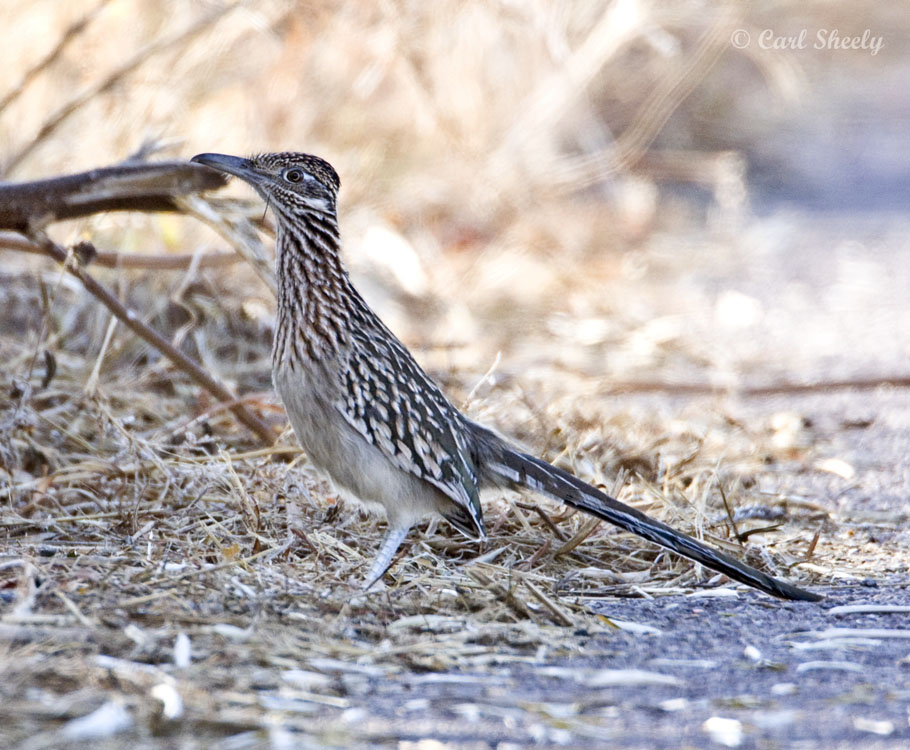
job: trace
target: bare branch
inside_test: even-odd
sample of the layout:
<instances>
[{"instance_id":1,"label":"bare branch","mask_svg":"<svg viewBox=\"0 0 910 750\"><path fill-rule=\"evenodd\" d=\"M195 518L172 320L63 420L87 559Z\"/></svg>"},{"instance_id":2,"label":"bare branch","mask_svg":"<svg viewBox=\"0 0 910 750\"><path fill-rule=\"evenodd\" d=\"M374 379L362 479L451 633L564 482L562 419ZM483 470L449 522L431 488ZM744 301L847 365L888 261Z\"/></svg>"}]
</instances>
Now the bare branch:
<instances>
[{"instance_id":1,"label":"bare branch","mask_svg":"<svg viewBox=\"0 0 910 750\"><path fill-rule=\"evenodd\" d=\"M245 407L229 389L211 375L196 362L174 347L168 341L142 321L134 311L128 309L106 288L97 281L79 264L67 263L67 252L46 235L42 230L34 230L29 234L33 242L43 248L47 254L65 266L66 270L78 279L87 291L99 300L119 320L131 330L165 356L194 381L221 401L230 403L230 409L240 421L268 445L274 442L275 435L269 426Z\"/></svg>"},{"instance_id":2,"label":"bare branch","mask_svg":"<svg viewBox=\"0 0 910 750\"><path fill-rule=\"evenodd\" d=\"M91 259L91 265L107 268L156 270L186 270L194 263L200 268L223 267L239 263L242 259L236 252L212 252L200 254L170 254L158 255L99 251ZM0 232L0 248L33 254L48 255L42 247L23 236L13 232Z\"/></svg>"},{"instance_id":3,"label":"bare branch","mask_svg":"<svg viewBox=\"0 0 910 750\"><path fill-rule=\"evenodd\" d=\"M153 163L129 163L46 180L12 184L0 184L0 229L9 229L25 233L31 230L41 228L54 221L79 217L112 210L163 211L176 211L181 209L176 199L180 195L223 187L225 178L216 171L189 162L173 161Z\"/></svg>"}]
</instances>

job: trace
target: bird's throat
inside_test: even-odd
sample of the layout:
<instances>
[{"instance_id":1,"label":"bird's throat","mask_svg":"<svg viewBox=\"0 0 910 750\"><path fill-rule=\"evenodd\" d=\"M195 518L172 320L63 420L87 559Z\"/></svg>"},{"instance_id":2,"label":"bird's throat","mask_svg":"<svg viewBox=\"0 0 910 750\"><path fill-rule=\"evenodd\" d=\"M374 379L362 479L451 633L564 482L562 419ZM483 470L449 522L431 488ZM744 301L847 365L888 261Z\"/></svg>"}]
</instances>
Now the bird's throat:
<instances>
[{"instance_id":1,"label":"bird's throat","mask_svg":"<svg viewBox=\"0 0 910 750\"><path fill-rule=\"evenodd\" d=\"M294 368L300 363L332 357L347 343L350 329L351 297L356 295L340 256L337 228L332 222L300 222L292 231L279 226L277 239L278 323L273 351L274 365Z\"/></svg>"}]
</instances>

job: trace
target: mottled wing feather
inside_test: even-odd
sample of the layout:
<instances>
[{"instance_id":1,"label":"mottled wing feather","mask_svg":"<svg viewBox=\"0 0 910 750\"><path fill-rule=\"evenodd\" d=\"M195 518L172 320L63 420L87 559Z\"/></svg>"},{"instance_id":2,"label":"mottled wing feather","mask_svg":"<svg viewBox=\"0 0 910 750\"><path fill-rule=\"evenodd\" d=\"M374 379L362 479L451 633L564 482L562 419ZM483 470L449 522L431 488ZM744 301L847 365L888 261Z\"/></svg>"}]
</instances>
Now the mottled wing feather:
<instances>
[{"instance_id":1,"label":"mottled wing feather","mask_svg":"<svg viewBox=\"0 0 910 750\"><path fill-rule=\"evenodd\" d=\"M346 366L342 370L341 397L335 405L348 422L371 444L375 446L396 466L436 486L465 511L456 513L459 528L466 531L468 517L475 529L482 534L484 530L479 496L477 472L461 426L462 417L441 391L424 372L397 338L383 326L381 333L371 333L366 326L352 332L353 345L348 348Z\"/></svg>"}]
</instances>

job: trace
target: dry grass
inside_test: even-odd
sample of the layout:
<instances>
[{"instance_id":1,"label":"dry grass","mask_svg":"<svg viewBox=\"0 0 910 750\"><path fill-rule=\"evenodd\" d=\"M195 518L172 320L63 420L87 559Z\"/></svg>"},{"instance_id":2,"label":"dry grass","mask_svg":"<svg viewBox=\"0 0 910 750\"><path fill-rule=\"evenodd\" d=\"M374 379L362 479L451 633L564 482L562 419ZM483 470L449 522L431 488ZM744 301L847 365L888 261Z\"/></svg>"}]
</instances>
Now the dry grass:
<instances>
[{"instance_id":1,"label":"dry grass","mask_svg":"<svg viewBox=\"0 0 910 750\"><path fill-rule=\"evenodd\" d=\"M274 448L260 449L232 418L118 326L109 334L107 320L76 290L54 283L60 272L45 275L52 310L68 310L64 321L49 313L49 338L57 341L57 373L45 389L35 385L46 375L33 336L42 327L35 287L17 286L7 315L22 318L32 341L3 340L3 356L17 375L0 384L12 396L1 415L7 504L2 516L4 613L0 633L8 645L3 666L5 742L40 748L80 736L76 718L92 714L102 736L125 720L150 744L159 733L181 743L231 736L242 748L280 744L276 731L332 748L424 731L374 702L371 724L346 715L377 680L403 690L422 673L483 672L510 660L531 661L545 649L549 659L574 650L561 633L608 634L613 625L591 607L612 596L660 596L692 592L706 577L690 565L591 520L530 498L494 497L486 504L489 537L483 545L466 540L444 524L413 532L384 590L361 596L358 586L382 535L374 520L340 504L286 440ZM723 485L733 506L755 501L782 510L791 524L750 544L750 561L797 581L806 578L791 563L805 554L823 512L780 498L756 498L738 482L748 478L756 441L740 437L742 454L728 431L724 469L717 473L717 447L687 428L673 430L662 419L606 413L602 399L582 398L544 410L519 406L529 398L516 383L474 393L486 417L531 436L547 455L595 482L630 472L621 497L681 528L697 527L716 544L747 554L730 537L717 488ZM206 297L201 277L195 294L211 305L192 330L201 358L231 380L264 385L249 401L281 424L284 417L265 388L268 340L228 297ZM147 279L124 287L139 308L154 310L159 281ZM450 392L465 394L471 384L456 372L447 377ZM560 429L543 433L529 427L522 414ZM172 303L153 318L162 328ZM740 529L770 523L760 519L740 522Z\"/></svg>"},{"instance_id":2,"label":"dry grass","mask_svg":"<svg viewBox=\"0 0 910 750\"><path fill-rule=\"evenodd\" d=\"M142 567L176 561L199 568L262 554L292 562L290 575L316 591L356 584L379 539L373 520L353 509L341 513L332 490L308 469L287 430L277 447L263 449L227 412L126 331L98 312L95 305L54 271L44 293L54 301L44 317L30 287L8 295L8 315L34 333L47 330L45 342L3 340L3 355L13 373L2 385L11 396L3 413L3 462L8 472L8 506L3 522L10 544L51 556L69 558L66 539L94 549L133 548ZM629 477L606 485L626 500L675 524L696 525L718 541L730 534L729 522L721 514L720 487L731 491L731 472L708 463L719 447L685 426L675 434L663 423L607 413L600 398L575 394L541 411L519 381L492 386L484 380L472 389L472 411L536 444L538 452L601 485L610 476ZM488 513L491 536L483 546L461 538L444 524L422 537L397 569L407 580L404 590L466 583L453 566L482 554L506 577L526 572L555 593L598 595L623 590L622 579L593 569L626 571L661 588L668 573L684 576L673 584L681 588L694 582L692 567L662 559L663 574L650 568L655 555L633 538L590 526L588 517L518 499L491 497ZM148 279L129 288L135 307L156 312L154 321L178 338L188 333L187 308L209 308L195 318L186 345L230 382L245 384L246 402L284 427L284 416L267 386L269 338L229 298L217 298L200 271L192 301L173 297L155 311L156 280ZM466 394L471 383L462 374L437 371L453 395ZM742 440L742 463L755 451L754 438ZM724 448L730 465L738 462L729 435ZM52 372L40 353L55 350ZM739 481L748 476L748 464L738 463ZM584 544L567 544L584 528ZM733 484L735 500L749 495ZM52 313L64 309L68 312L62 320Z\"/></svg>"},{"instance_id":3,"label":"dry grass","mask_svg":"<svg viewBox=\"0 0 910 750\"><path fill-rule=\"evenodd\" d=\"M606 293L634 277L635 257L623 254L655 226L652 183L627 173L686 90L697 85L735 13L692 3L663 7L646 3L173 3L32 1L13 4L6 27L5 109L0 112L0 148L9 178L25 179L111 163L132 153L144 137L177 137L179 154L302 148L330 157L343 176L342 221L354 274L376 306L458 404L640 508L799 583L836 566L831 550L821 548L801 567L825 512L796 498L761 496L751 483L765 462L811 456L811 446L776 445L769 427L735 425L718 402L688 413L671 399L627 408L604 387L614 375L628 381L657 369L686 375L704 364L701 351L681 351L644 323L650 314ZM0 463L4 658L0 742L31 747L66 741L57 728L109 700L128 709L144 739L173 732L185 741L245 733L303 732L325 747L379 736L391 728L354 730L334 718L372 678L525 659L569 629L594 632L612 627L587 606L605 596L655 596L693 591L710 577L636 540L533 498L491 496L485 508L490 536L483 544L465 540L443 524L413 532L384 590L361 597L357 587L382 534L375 521L341 504L298 454L287 430L276 448L264 449L229 414L100 309L74 282L43 260L17 257L4 267L0 344ZM94 270L156 328L243 394L249 405L282 429L285 417L270 390L268 356L273 301L267 284L247 266L153 273ZM54 228L62 243L88 235L103 250L161 253L224 247L214 234L187 217L110 215ZM663 26L679 35L688 72L654 104L641 96L666 68L651 31ZM741 546L732 539L721 489L732 508L756 506L786 524ZM606 101L626 139L617 141L599 114ZM182 724L167 717L171 689L183 697ZM182 636L190 637L192 660L171 668ZM714 179L717 154L693 161ZM87 14L89 22L65 38L66 28ZM41 64L62 38L59 57ZM768 521L739 521L740 530Z\"/></svg>"}]
</instances>

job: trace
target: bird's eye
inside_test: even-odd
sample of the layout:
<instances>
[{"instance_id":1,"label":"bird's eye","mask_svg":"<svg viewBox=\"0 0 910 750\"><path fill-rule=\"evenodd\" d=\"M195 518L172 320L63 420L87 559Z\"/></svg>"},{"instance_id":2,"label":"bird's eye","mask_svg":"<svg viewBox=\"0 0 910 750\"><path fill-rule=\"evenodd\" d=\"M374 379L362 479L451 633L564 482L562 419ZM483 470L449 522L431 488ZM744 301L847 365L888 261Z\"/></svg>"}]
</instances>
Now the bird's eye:
<instances>
[{"instance_id":1,"label":"bird's eye","mask_svg":"<svg viewBox=\"0 0 910 750\"><path fill-rule=\"evenodd\" d=\"M284 171L283 176L285 180L291 183L300 183L305 177L303 170L296 168L290 168Z\"/></svg>"}]
</instances>

